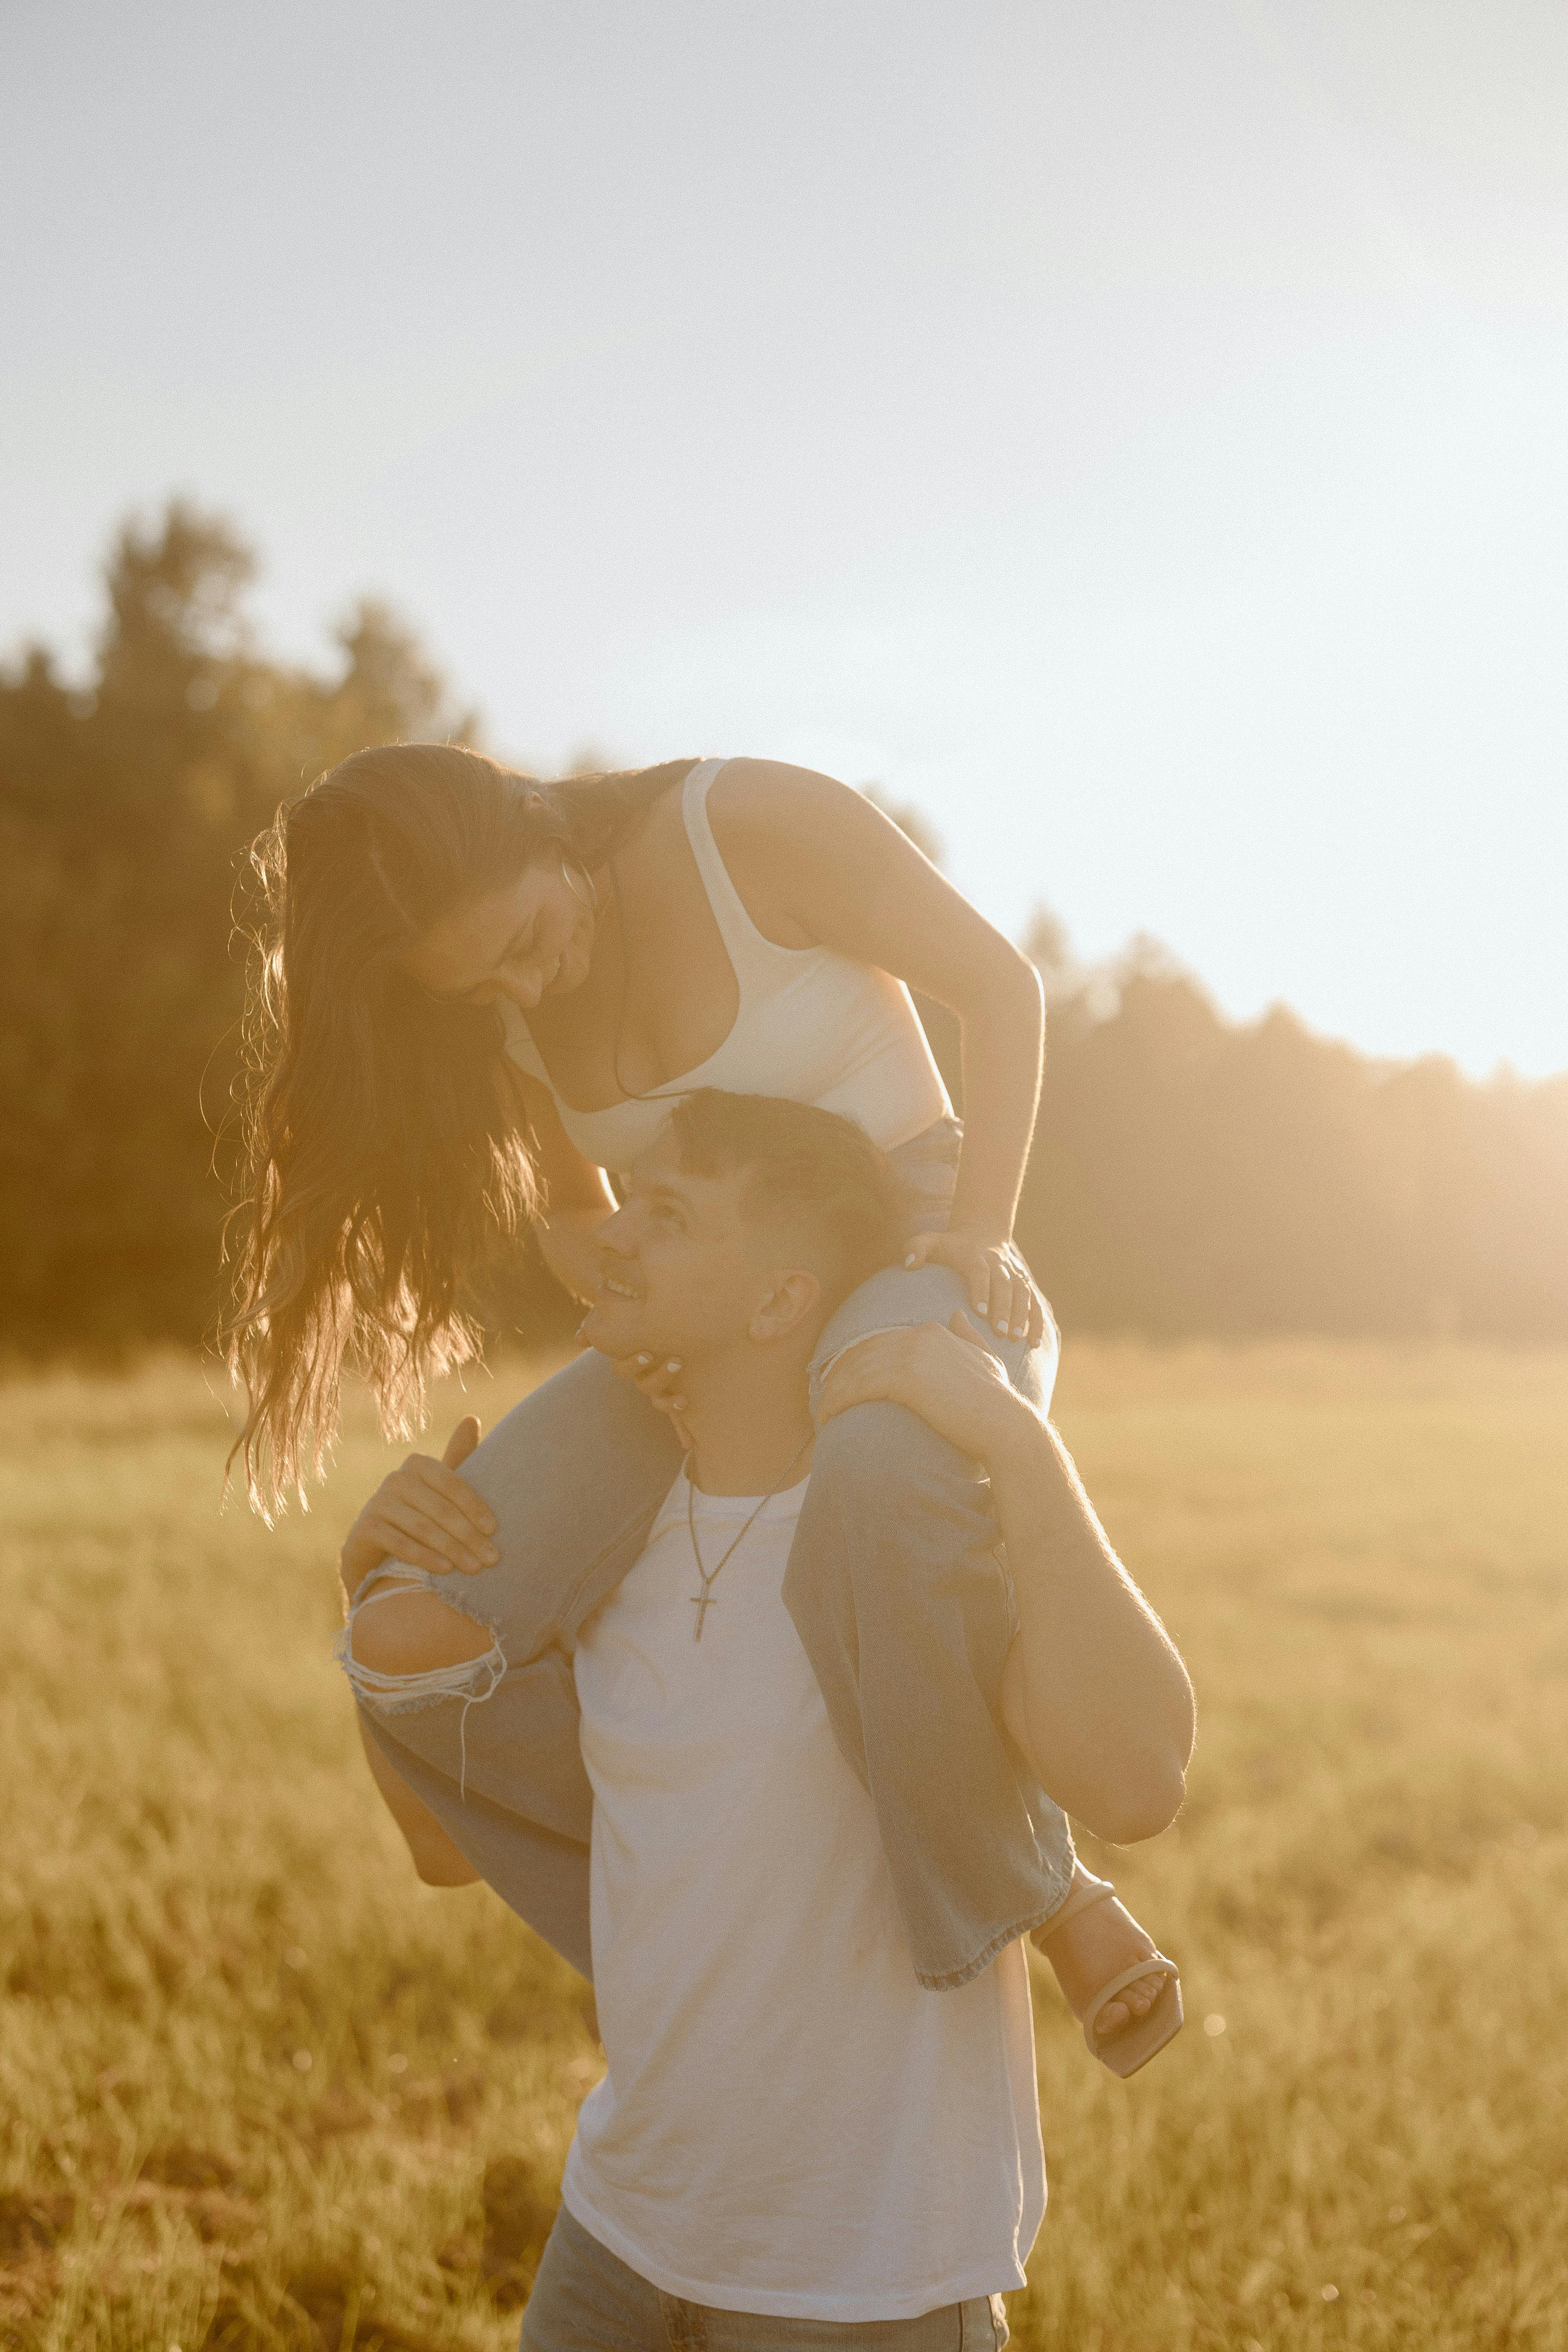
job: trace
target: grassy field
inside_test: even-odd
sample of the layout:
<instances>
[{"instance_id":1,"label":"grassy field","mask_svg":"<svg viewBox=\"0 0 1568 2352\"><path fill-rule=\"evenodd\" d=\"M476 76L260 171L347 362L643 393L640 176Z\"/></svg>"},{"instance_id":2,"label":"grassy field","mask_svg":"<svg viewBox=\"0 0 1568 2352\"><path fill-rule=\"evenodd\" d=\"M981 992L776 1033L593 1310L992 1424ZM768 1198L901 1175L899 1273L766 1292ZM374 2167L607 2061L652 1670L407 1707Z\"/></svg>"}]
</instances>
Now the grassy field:
<instances>
[{"instance_id":1,"label":"grassy field","mask_svg":"<svg viewBox=\"0 0 1568 2352\"><path fill-rule=\"evenodd\" d=\"M1058 1416L1116 1539L1183 1643L1199 1686L1203 1724L1189 1805L1174 1832L1111 1866L1184 1975L1190 2030L1131 2085L1093 2067L1048 1982L1040 1986L1040 2071L1052 2198L1014 2341L1058 2352L1408 2347L1426 2352L1568 2347L1568 1358L1298 1347L1167 1352L1069 1347ZM168 1361L117 1380L60 1375L0 1386L5 1862L0 1895L0 2345L33 2352L258 2352L261 2347L490 2352L510 2344L580 2098L599 2072L591 2007L578 1982L484 1892L420 1889L359 1765L346 1692L330 1661L337 1535L386 1457L362 1413L321 1507L272 1537L216 1499L226 1424L199 1370ZM521 1368L469 1387L488 1423L527 1382Z\"/></svg>"}]
</instances>

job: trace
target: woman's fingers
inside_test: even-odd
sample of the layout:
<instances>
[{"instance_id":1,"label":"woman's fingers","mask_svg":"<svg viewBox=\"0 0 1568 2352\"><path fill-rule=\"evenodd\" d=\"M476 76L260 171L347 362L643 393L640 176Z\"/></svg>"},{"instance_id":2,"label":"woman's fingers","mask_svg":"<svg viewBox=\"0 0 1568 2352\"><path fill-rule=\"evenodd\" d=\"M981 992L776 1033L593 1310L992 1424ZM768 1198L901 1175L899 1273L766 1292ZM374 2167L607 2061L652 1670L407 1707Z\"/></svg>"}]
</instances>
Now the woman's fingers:
<instances>
[{"instance_id":1,"label":"woman's fingers","mask_svg":"<svg viewBox=\"0 0 1568 2352\"><path fill-rule=\"evenodd\" d=\"M905 1261L908 1268L933 1262L950 1266L966 1284L974 1312L984 1317L988 1314L991 1294L991 1258L983 1244L949 1232L919 1235Z\"/></svg>"},{"instance_id":2,"label":"woman's fingers","mask_svg":"<svg viewBox=\"0 0 1568 2352\"><path fill-rule=\"evenodd\" d=\"M682 1386L682 1367L679 1360L659 1360L647 1359L646 1369L639 1370L635 1376L639 1391L657 1409L668 1412L680 1411L687 1402Z\"/></svg>"},{"instance_id":3,"label":"woman's fingers","mask_svg":"<svg viewBox=\"0 0 1568 2352\"><path fill-rule=\"evenodd\" d=\"M611 1360L618 1376L631 1380L650 1403L671 1419L683 1445L689 1451L691 1440L681 1416L689 1404L683 1384L683 1366L679 1360L659 1358L646 1352Z\"/></svg>"},{"instance_id":4,"label":"woman's fingers","mask_svg":"<svg viewBox=\"0 0 1568 2352\"><path fill-rule=\"evenodd\" d=\"M952 1266L967 1286L973 1310L1000 1337L1027 1340L1031 1346L1038 1345L1045 1328L1045 1309L1025 1263L1012 1243L988 1244L952 1232L919 1234L910 1242L904 1263L908 1271L935 1263Z\"/></svg>"},{"instance_id":5,"label":"woman's fingers","mask_svg":"<svg viewBox=\"0 0 1568 2352\"><path fill-rule=\"evenodd\" d=\"M1021 1263L1012 1252L1003 1254L1008 1297L1002 1311L1005 1318L1003 1327L1004 1335L1013 1339L1025 1339L1027 1333L1029 1285Z\"/></svg>"},{"instance_id":6,"label":"woman's fingers","mask_svg":"<svg viewBox=\"0 0 1568 2352\"><path fill-rule=\"evenodd\" d=\"M1043 1308L1026 1268L1016 1250L1009 1246L998 1246L986 1253L990 1275L990 1324L999 1336L1014 1339L1026 1339L1032 1346L1037 1344L1044 1328Z\"/></svg>"},{"instance_id":7,"label":"woman's fingers","mask_svg":"<svg viewBox=\"0 0 1568 2352\"><path fill-rule=\"evenodd\" d=\"M611 1359L613 1368L620 1377L631 1380L649 1401L663 1410L668 1410L675 1398L680 1394L680 1377L683 1368L679 1360L658 1358L648 1353L638 1354Z\"/></svg>"},{"instance_id":8,"label":"woman's fingers","mask_svg":"<svg viewBox=\"0 0 1568 2352\"><path fill-rule=\"evenodd\" d=\"M1031 1349L1038 1346L1043 1339L1046 1311L1043 1299L1026 1266L1020 1262L1017 1285L1015 1294L1016 1336L1026 1338Z\"/></svg>"}]
</instances>

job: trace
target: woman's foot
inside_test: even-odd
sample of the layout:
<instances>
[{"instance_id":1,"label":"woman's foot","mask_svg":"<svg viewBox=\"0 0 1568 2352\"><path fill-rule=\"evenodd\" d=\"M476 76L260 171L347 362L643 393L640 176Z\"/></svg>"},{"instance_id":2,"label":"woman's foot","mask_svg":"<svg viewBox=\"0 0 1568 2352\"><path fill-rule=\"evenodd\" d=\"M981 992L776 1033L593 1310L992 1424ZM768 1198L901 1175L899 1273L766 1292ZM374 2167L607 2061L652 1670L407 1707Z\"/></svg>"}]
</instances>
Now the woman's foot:
<instances>
[{"instance_id":1,"label":"woman's foot","mask_svg":"<svg viewBox=\"0 0 1568 2352\"><path fill-rule=\"evenodd\" d=\"M1085 2010L1098 1990L1147 1957L1153 1963L1151 1973L1135 1980L1102 2006L1091 2023L1096 2040L1108 2042L1149 2014L1171 1972L1145 1931L1112 1894L1097 1900L1084 1900L1101 1884L1078 1865L1061 1924L1050 1920L1030 1938L1048 1959L1075 2018L1085 2022Z\"/></svg>"}]
</instances>

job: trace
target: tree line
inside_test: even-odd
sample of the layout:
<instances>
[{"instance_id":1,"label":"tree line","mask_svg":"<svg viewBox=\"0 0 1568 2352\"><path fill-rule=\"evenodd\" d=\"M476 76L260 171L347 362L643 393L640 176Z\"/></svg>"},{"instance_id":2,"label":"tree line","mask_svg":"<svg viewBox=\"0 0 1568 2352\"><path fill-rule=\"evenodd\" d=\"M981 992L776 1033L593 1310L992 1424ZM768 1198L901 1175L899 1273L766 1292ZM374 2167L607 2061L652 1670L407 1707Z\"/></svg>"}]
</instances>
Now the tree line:
<instances>
[{"instance_id":1,"label":"tree line","mask_svg":"<svg viewBox=\"0 0 1568 2352\"><path fill-rule=\"evenodd\" d=\"M261 646L246 611L255 557L230 525L176 502L154 526L126 525L110 548L91 684L71 681L46 647L27 646L0 674L0 1347L37 1351L202 1337L216 1311L221 1226L231 1177L227 1125L245 977L234 919L246 845L279 805L352 749L395 738L478 737L414 638L382 605L362 602L339 628L330 667L280 663ZM1046 1090L1018 1237L1067 1327L1172 1337L1286 1332L1406 1337L1450 1333L1514 1341L1568 1338L1568 1080L1469 1082L1446 1059L1384 1064L1316 1037L1283 1008L1248 1025L1224 1020L1194 981L1146 941L1096 973L1076 970L1058 925L1042 916L1028 939L1051 1003ZM499 1274L489 1310L497 1328L560 1330L565 1306L532 1257ZM956 1082L951 1020L923 1007L941 1058Z\"/></svg>"}]
</instances>

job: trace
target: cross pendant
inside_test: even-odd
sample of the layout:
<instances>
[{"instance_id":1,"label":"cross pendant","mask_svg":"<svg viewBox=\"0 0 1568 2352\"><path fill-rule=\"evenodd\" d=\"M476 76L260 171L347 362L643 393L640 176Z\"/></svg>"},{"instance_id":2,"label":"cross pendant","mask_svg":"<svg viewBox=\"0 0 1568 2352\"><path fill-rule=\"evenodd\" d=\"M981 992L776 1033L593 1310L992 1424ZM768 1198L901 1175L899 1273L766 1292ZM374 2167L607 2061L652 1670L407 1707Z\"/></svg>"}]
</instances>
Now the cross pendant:
<instances>
[{"instance_id":1,"label":"cross pendant","mask_svg":"<svg viewBox=\"0 0 1568 2352\"><path fill-rule=\"evenodd\" d=\"M717 1604L709 1592L705 1591L698 1596L689 1596L691 1601L698 1609L699 1612L694 1630L694 1642L700 1642L706 1614L709 1609Z\"/></svg>"}]
</instances>

